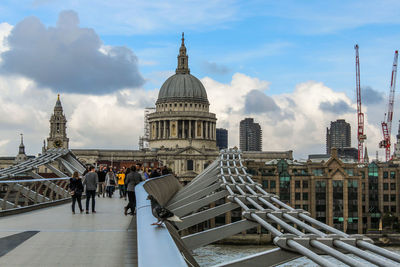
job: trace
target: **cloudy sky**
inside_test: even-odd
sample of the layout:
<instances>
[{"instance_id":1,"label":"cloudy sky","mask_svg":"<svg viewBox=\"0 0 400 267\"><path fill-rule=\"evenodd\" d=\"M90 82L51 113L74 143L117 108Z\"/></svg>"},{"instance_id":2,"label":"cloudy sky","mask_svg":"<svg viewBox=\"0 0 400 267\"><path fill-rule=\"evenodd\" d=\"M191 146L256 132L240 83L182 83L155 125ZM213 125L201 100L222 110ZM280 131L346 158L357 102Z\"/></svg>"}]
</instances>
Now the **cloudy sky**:
<instances>
[{"instance_id":1,"label":"cloudy sky","mask_svg":"<svg viewBox=\"0 0 400 267\"><path fill-rule=\"evenodd\" d=\"M139 136L143 134L143 108L153 106L162 83L175 71L181 32L185 32L191 73L201 79L207 90L212 112L217 113L217 126L229 129L229 146L238 145L238 122L246 117L252 117L263 126L263 150L293 150L296 159L305 159L309 153L325 153L325 134L331 120L344 119L353 125L352 144L356 145L356 111L354 46L357 42L360 47L361 79L363 104L366 120L367 145L370 157L374 159L377 149L382 160L384 153L377 145L381 137L380 124L386 109L394 50L400 48L400 2L388 0L336 1L245 1L227 0L205 1L160 1L96 0L92 1L54 0L3 0L0 4L0 156L14 156L18 150L20 132L24 134L27 153L33 155L40 152L43 141L49 135L49 119L59 92L68 121L67 128L71 148L104 148L137 149ZM392 141L397 132L400 115L400 98L396 96Z\"/></svg>"}]
</instances>

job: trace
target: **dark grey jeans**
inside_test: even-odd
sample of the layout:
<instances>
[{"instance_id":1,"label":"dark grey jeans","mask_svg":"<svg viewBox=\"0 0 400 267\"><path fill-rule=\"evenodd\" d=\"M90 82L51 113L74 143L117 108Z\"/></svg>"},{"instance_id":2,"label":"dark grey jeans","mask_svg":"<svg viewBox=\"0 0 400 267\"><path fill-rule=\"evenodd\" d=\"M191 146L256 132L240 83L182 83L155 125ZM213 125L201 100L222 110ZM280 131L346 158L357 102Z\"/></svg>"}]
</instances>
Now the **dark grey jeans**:
<instances>
[{"instance_id":1,"label":"dark grey jeans","mask_svg":"<svg viewBox=\"0 0 400 267\"><path fill-rule=\"evenodd\" d=\"M90 198L92 198L92 212L95 211L95 202L96 190L86 190L86 211L89 211L89 206Z\"/></svg>"}]
</instances>

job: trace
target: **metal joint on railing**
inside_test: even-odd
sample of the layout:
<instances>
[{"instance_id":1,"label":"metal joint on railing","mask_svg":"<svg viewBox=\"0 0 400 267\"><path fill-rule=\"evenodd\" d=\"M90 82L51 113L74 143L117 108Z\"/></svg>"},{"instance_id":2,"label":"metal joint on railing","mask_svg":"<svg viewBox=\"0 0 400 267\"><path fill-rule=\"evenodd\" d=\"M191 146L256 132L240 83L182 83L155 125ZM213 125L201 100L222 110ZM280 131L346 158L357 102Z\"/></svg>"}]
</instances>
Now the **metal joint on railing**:
<instances>
[{"instance_id":1,"label":"metal joint on railing","mask_svg":"<svg viewBox=\"0 0 400 267\"><path fill-rule=\"evenodd\" d=\"M291 251L297 252L297 251L289 246L288 243L289 240L294 240L304 246L308 246L310 241L309 238L300 238L297 236L293 234L283 234L279 236L278 236L273 239L273 243L277 246L283 249Z\"/></svg>"}]
</instances>

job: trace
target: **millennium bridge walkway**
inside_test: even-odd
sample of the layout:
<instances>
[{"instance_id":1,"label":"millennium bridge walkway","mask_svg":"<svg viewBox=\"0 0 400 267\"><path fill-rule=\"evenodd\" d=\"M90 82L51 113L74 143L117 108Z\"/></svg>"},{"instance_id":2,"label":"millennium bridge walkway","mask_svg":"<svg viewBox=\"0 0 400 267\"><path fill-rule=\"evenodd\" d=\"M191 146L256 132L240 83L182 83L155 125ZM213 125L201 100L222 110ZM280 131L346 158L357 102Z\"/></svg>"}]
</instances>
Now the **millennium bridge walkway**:
<instances>
[{"instance_id":1,"label":"millennium bridge walkway","mask_svg":"<svg viewBox=\"0 0 400 267\"><path fill-rule=\"evenodd\" d=\"M189 184L183 188L174 176L168 175L148 180L136 186L137 217L123 216L122 211L126 201L116 198L97 198L97 214L71 214L69 204L64 204L69 198L66 188L68 177L74 171L83 172L83 167L69 150L59 150L55 149L47 152L39 157L8 169L0 170L0 266L164 266L199 266L191 252L195 249L252 228L260 226L272 234L276 248L230 262L224 263L217 266L275 266L303 256L322 266L336 266L340 262L345 265L354 266L400 266L400 255L375 246L370 239L361 235L349 235L310 217L308 212L292 208L279 200L279 196L264 191L259 183L254 182L243 165L240 150L222 150L218 159L211 164ZM236 209L242 209L242 220L197 232L192 232L194 226ZM36 170L42 165L46 166L59 176L58 178L42 178ZM181 218L181 222L172 223L165 219L166 209ZM162 226L158 227L150 224L156 221L156 217L162 221ZM332 261L321 255L328 255L336 259Z\"/></svg>"}]
</instances>

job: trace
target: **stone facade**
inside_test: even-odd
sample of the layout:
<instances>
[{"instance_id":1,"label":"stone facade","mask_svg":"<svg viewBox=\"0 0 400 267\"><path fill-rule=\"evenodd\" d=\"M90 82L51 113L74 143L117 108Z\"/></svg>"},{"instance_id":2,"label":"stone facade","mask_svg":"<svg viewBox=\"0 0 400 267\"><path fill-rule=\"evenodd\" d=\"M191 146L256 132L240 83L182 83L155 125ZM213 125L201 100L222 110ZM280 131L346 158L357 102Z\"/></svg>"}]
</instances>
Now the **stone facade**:
<instances>
[{"instance_id":1,"label":"stone facade","mask_svg":"<svg viewBox=\"0 0 400 267\"><path fill-rule=\"evenodd\" d=\"M400 164L393 162L386 163L376 162L360 165L356 162L342 161L337 155L336 149L332 149L331 157L326 161L314 162L310 160L306 162L298 162L291 160L273 160L265 163L248 160L246 163L248 170L258 182L262 184L266 191L279 195L280 199L296 208L301 208L310 212L311 216L331 226L349 233L366 233L372 230L378 230L381 225L381 217L391 214L399 218L400 214L399 206L400 180Z\"/></svg>"}]
</instances>

